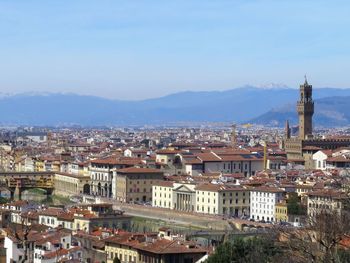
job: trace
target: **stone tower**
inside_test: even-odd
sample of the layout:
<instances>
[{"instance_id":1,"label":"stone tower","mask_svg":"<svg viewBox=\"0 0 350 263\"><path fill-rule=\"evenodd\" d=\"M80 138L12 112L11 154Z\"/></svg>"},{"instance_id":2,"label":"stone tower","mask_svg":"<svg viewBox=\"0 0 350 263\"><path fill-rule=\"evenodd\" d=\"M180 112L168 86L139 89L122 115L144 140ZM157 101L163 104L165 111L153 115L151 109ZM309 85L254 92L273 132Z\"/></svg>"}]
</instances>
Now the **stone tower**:
<instances>
[{"instance_id":1,"label":"stone tower","mask_svg":"<svg viewBox=\"0 0 350 263\"><path fill-rule=\"evenodd\" d=\"M287 120L285 124L285 137L286 139L290 139L291 135L291 130L289 125L289 121Z\"/></svg>"},{"instance_id":2,"label":"stone tower","mask_svg":"<svg viewBox=\"0 0 350 263\"><path fill-rule=\"evenodd\" d=\"M231 145L234 149L237 145L237 141L236 132L236 124L234 124L232 125L231 136Z\"/></svg>"},{"instance_id":3,"label":"stone tower","mask_svg":"<svg viewBox=\"0 0 350 263\"><path fill-rule=\"evenodd\" d=\"M312 134L312 117L314 113L314 103L312 99L312 85L308 84L306 76L305 77L305 81L303 85L300 85L300 99L297 103L297 110L299 117L299 138L303 140L307 138L307 136L311 136Z\"/></svg>"}]
</instances>

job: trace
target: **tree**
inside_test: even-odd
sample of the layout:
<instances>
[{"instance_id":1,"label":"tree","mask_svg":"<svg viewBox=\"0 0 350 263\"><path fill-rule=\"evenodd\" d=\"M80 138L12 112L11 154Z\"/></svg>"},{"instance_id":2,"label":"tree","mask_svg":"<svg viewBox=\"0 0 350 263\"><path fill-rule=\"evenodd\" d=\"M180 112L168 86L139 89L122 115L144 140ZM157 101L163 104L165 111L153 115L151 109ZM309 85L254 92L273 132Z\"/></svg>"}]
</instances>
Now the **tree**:
<instances>
[{"instance_id":1,"label":"tree","mask_svg":"<svg viewBox=\"0 0 350 263\"><path fill-rule=\"evenodd\" d=\"M350 215L348 210L344 209L340 213L329 208L325 208L312 215L309 215L307 219L307 225L302 228L291 228L279 227L280 239L285 246L287 251L296 259L299 259L299 262L330 262L334 263L347 262L340 259L348 256L348 253L344 253L340 254L339 247L341 242L345 235L350 233Z\"/></svg>"},{"instance_id":2,"label":"tree","mask_svg":"<svg viewBox=\"0 0 350 263\"><path fill-rule=\"evenodd\" d=\"M23 258L20 262L21 263L25 263L29 262L29 258L28 253L29 255L28 246L29 244L28 237L31 231L31 226L25 223L25 221L23 217L21 220L21 230L19 231L15 230L17 229L13 229L14 231L14 235L21 245L22 245L24 257Z\"/></svg>"},{"instance_id":3,"label":"tree","mask_svg":"<svg viewBox=\"0 0 350 263\"><path fill-rule=\"evenodd\" d=\"M301 205L300 199L296 193L290 193L289 196L287 203L288 214L295 215L305 215L306 209L306 208Z\"/></svg>"},{"instance_id":4,"label":"tree","mask_svg":"<svg viewBox=\"0 0 350 263\"><path fill-rule=\"evenodd\" d=\"M113 260L113 263L121 263L120 259L116 256L115 256Z\"/></svg>"},{"instance_id":5,"label":"tree","mask_svg":"<svg viewBox=\"0 0 350 263\"><path fill-rule=\"evenodd\" d=\"M273 262L274 257L280 253L279 249L274 243L272 239L260 237L242 239L244 238L237 238L230 242L226 242L221 245L216 249L215 253L208 258L207 263L253 263Z\"/></svg>"}]
</instances>

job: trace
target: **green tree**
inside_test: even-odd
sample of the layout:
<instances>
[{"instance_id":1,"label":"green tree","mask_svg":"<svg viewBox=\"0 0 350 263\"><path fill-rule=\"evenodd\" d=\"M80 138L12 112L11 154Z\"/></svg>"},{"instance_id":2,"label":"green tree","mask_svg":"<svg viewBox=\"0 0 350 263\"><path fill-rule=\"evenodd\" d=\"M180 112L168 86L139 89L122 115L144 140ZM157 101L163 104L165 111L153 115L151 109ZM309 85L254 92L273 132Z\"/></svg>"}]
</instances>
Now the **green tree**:
<instances>
[{"instance_id":1,"label":"green tree","mask_svg":"<svg viewBox=\"0 0 350 263\"><path fill-rule=\"evenodd\" d=\"M300 199L296 193L290 193L289 196L287 203L288 214L297 215L305 215L306 213L306 208L301 205L301 203Z\"/></svg>"},{"instance_id":2,"label":"green tree","mask_svg":"<svg viewBox=\"0 0 350 263\"><path fill-rule=\"evenodd\" d=\"M115 256L113 260L113 263L121 263L120 259L116 256Z\"/></svg>"},{"instance_id":3,"label":"green tree","mask_svg":"<svg viewBox=\"0 0 350 263\"><path fill-rule=\"evenodd\" d=\"M242 239L244 238L237 238L230 242L226 242L221 245L216 249L215 253L208 258L207 263L257 263L272 262L273 258L280 253L279 248L275 245L273 241L269 239L260 237Z\"/></svg>"},{"instance_id":4,"label":"green tree","mask_svg":"<svg viewBox=\"0 0 350 263\"><path fill-rule=\"evenodd\" d=\"M350 262L350 251L348 250L339 249L337 252L337 261L340 262Z\"/></svg>"}]
</instances>

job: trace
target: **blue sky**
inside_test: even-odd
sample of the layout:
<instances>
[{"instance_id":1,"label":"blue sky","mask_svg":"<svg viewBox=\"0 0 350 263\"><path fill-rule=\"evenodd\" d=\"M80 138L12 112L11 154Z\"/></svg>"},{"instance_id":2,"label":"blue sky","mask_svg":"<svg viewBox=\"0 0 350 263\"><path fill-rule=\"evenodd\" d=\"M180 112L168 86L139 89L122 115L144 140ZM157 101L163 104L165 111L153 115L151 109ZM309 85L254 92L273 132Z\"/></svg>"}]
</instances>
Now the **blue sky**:
<instances>
[{"instance_id":1,"label":"blue sky","mask_svg":"<svg viewBox=\"0 0 350 263\"><path fill-rule=\"evenodd\" d=\"M275 0L265 1L241 0L112 0L0 0L0 92L70 92L122 99L139 99L155 97L185 90L225 90L249 84L258 85L273 83L282 83L295 88L302 82L305 72L313 86L350 88L350 15L350 1Z\"/></svg>"}]
</instances>

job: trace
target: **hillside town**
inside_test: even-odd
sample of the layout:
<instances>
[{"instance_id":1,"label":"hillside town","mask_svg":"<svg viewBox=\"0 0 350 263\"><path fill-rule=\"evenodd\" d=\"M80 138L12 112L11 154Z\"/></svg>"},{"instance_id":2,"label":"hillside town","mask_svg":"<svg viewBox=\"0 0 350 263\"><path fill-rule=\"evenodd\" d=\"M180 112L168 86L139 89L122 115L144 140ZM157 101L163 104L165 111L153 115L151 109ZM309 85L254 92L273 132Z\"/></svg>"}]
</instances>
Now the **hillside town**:
<instances>
[{"instance_id":1,"label":"hillside town","mask_svg":"<svg viewBox=\"0 0 350 263\"><path fill-rule=\"evenodd\" d=\"M110 263L115 262L176 262L193 263L205 262L223 240L215 237L245 234L255 236L281 226L297 231L308 229L309 222L325 211L341 215L348 209L350 182L350 128L326 129L312 128L313 107L312 88L306 81L300 88L300 100L296 103L300 121L299 128L290 127L287 120L285 129L257 126L248 124L215 126L183 127L164 127L96 128L8 127L1 130L0 160L1 202L0 209L1 241L0 262L33 262L37 263L66 262ZM31 200L25 193L41 188L43 197L59 196L67 201L59 205ZM136 217L156 220L155 228L136 229L134 222ZM334 248L350 249L350 236L342 233ZM186 226L187 230L180 231L174 227L179 225Z\"/></svg>"}]
</instances>

